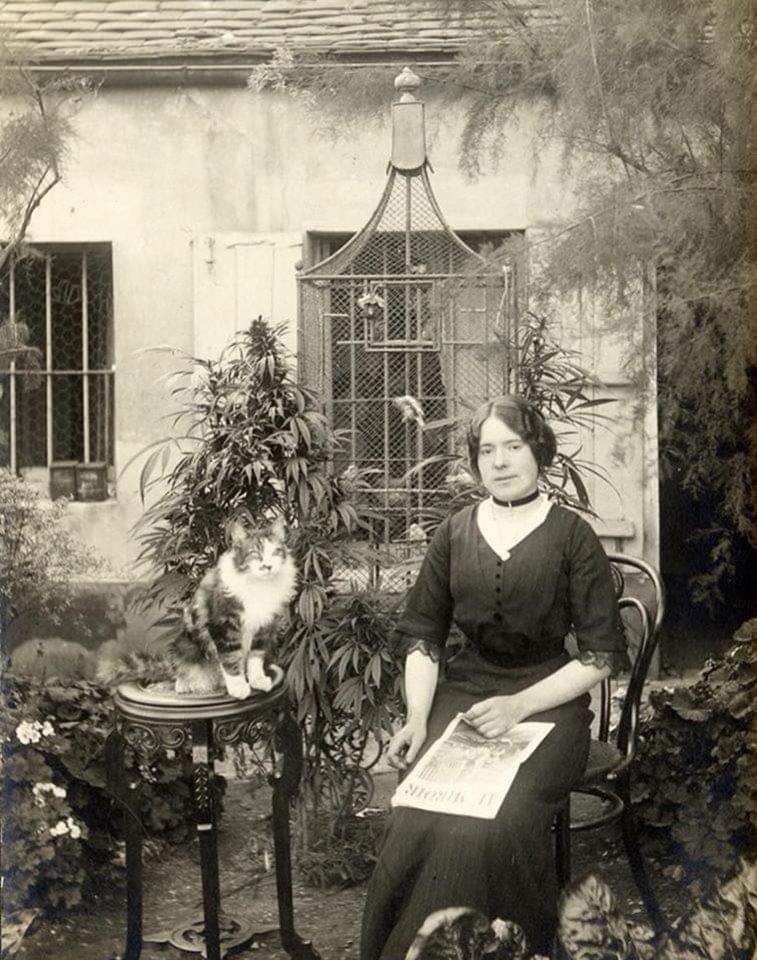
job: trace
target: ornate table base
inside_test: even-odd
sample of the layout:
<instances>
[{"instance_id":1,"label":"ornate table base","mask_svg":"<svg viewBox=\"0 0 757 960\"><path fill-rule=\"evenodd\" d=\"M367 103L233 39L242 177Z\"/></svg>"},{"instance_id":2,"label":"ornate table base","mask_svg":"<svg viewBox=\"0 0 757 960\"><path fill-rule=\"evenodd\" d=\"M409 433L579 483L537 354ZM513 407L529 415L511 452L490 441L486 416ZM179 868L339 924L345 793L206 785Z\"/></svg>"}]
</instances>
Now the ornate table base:
<instances>
[{"instance_id":1,"label":"ornate table base","mask_svg":"<svg viewBox=\"0 0 757 960\"><path fill-rule=\"evenodd\" d=\"M222 696L190 696L155 692L132 683L120 686L115 696L116 727L107 740L109 776L114 796L123 809L126 849L127 927L124 960L138 960L145 939L142 928L143 885L142 860L142 826L139 814L140 779L127 776L124 764L124 749L127 744L144 760L155 760L165 749L179 749L191 743L195 823L199 843L203 902L203 920L169 930L162 942L183 941L181 948L202 953L210 960L218 960L254 937L237 920L221 917L216 824L212 788L216 748L239 742L253 742L260 737L261 723L273 723L276 748L283 758L281 769L272 774L272 819L281 947L295 960L321 960L312 945L298 936L294 928L289 807L297 791L302 763L301 733L286 709L286 689L280 669L273 689L266 693L257 693L242 702Z\"/></svg>"},{"instance_id":2,"label":"ornate table base","mask_svg":"<svg viewBox=\"0 0 757 960\"><path fill-rule=\"evenodd\" d=\"M199 918L192 920L187 920L168 930L148 935L143 935L143 943L168 944L182 951L201 954L203 958L207 956L204 918ZM259 938L278 932L278 928L258 930L234 917L219 913L219 924L220 946L222 957L228 952L249 944Z\"/></svg>"}]
</instances>

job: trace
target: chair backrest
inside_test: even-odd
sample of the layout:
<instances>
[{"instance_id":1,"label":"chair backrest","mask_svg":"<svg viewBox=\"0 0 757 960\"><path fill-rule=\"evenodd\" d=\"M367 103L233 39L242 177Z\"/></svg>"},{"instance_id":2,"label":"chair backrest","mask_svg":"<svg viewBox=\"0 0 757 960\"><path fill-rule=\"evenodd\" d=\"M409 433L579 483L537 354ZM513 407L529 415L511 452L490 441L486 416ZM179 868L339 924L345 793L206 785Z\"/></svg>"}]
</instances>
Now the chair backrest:
<instances>
[{"instance_id":1,"label":"chair backrest","mask_svg":"<svg viewBox=\"0 0 757 960\"><path fill-rule=\"evenodd\" d=\"M625 554L608 553L608 558L612 565L620 611L632 610L637 614L639 625L638 645L634 655L631 659L632 667L618 722L615 739L618 748L625 758L623 766L630 764L635 753L641 699L648 672L659 641L659 630L665 614L665 591L659 572L645 560ZM611 685L608 679L602 682L599 718L599 738L607 741L610 735L611 713ZM653 595L651 610L649 600L628 593L625 574L630 571L641 576L640 585L644 593Z\"/></svg>"}]
</instances>

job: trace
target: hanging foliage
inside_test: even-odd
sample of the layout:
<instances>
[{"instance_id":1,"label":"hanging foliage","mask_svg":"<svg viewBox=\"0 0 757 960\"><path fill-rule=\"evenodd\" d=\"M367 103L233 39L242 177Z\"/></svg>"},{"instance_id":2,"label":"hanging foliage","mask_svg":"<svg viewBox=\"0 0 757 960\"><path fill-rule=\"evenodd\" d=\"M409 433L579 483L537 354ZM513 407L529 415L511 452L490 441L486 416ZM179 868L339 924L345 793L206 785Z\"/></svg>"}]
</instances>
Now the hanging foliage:
<instances>
[{"instance_id":1,"label":"hanging foliage","mask_svg":"<svg viewBox=\"0 0 757 960\"><path fill-rule=\"evenodd\" d=\"M719 584L734 575L735 549L757 529L750 465L753 453L755 337L750 310L754 279L750 263L752 155L750 137L752 13L747 0L712 5L693 0L607 2L603 0L562 0L547 10L508 0L437 0L440 25L463 26L472 39L452 63L419 70L429 92L464 119L459 144L460 167L471 177L496 170L514 128L530 139L535 171L545 158L559 170L574 200L560 222L526 237L530 304L539 312L557 296L568 300L590 293L608 306L597 314L593 337L620 336L628 345L625 367L640 387L658 388L661 474L709 514L699 531L700 570L692 583L694 599L717 598ZM386 110L381 98L392 89L386 68L350 69L349 83L340 64L290 47L282 57L254 73L252 87L278 86L301 98L321 125L355 115L367 120ZM648 304L643 342L627 335L628 305L642 286ZM506 189L508 171L498 170Z\"/></svg>"}]
</instances>

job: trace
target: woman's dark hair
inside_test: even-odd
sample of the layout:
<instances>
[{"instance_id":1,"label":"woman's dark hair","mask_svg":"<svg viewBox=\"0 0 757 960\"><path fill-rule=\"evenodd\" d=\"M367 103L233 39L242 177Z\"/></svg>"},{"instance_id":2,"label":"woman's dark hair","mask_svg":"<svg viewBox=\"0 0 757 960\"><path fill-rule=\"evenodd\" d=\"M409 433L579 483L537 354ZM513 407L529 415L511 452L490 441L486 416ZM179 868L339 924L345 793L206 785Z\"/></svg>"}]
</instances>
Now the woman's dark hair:
<instances>
[{"instance_id":1,"label":"woman's dark hair","mask_svg":"<svg viewBox=\"0 0 757 960\"><path fill-rule=\"evenodd\" d=\"M481 428L485 420L493 416L511 429L528 444L540 469L544 469L552 463L557 449L555 434L542 415L530 402L516 395L508 394L483 403L472 415L467 432L467 441L470 467L475 477L480 480L478 461Z\"/></svg>"}]
</instances>

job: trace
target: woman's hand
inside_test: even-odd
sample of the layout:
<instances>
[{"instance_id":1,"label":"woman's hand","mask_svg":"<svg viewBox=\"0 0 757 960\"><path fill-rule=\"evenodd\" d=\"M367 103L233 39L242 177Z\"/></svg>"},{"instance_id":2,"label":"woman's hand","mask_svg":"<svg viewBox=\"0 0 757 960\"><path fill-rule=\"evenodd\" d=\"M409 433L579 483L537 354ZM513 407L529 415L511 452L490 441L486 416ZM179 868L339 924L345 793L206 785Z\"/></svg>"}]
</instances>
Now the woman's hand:
<instances>
[{"instance_id":1,"label":"woman's hand","mask_svg":"<svg viewBox=\"0 0 757 960\"><path fill-rule=\"evenodd\" d=\"M463 714L463 718L480 733L487 738L502 736L528 715L521 699L516 696L497 696L479 702L470 707L468 711Z\"/></svg>"},{"instance_id":2,"label":"woman's hand","mask_svg":"<svg viewBox=\"0 0 757 960\"><path fill-rule=\"evenodd\" d=\"M415 759L426 739L427 731L425 722L414 720L408 720L400 730L392 737L387 751L386 758L389 764L396 769L401 770L406 769Z\"/></svg>"}]
</instances>

